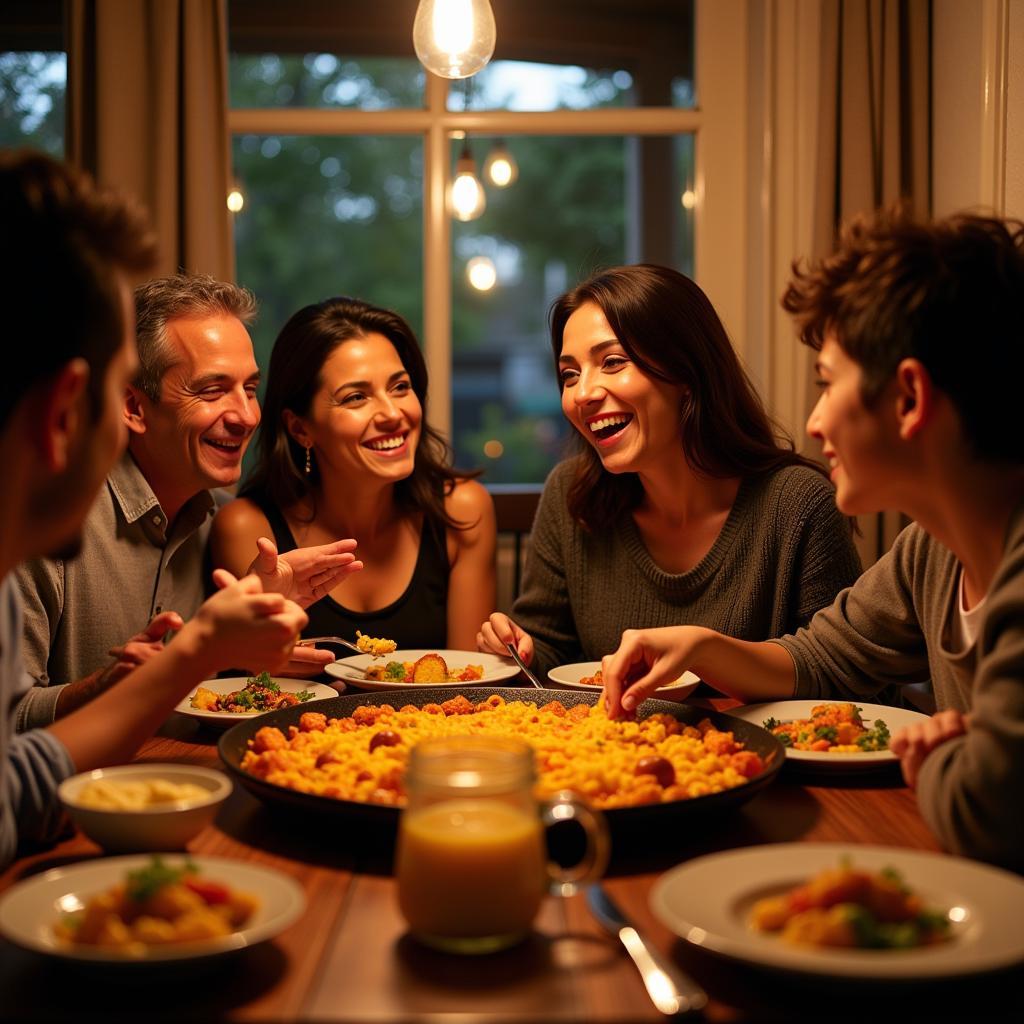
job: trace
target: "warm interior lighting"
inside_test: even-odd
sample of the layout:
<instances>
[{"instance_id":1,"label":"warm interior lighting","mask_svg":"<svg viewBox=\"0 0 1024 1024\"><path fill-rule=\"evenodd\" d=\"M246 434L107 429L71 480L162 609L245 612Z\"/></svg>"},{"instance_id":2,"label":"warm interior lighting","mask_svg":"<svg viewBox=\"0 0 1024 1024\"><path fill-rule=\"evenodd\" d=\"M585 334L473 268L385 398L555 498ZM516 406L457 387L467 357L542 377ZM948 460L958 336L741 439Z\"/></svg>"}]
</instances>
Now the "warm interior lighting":
<instances>
[{"instance_id":1,"label":"warm interior lighting","mask_svg":"<svg viewBox=\"0 0 1024 1024\"><path fill-rule=\"evenodd\" d=\"M493 439L484 443L483 450L484 454L488 457L494 459L500 458L504 452L504 446L499 440Z\"/></svg>"},{"instance_id":2,"label":"warm interior lighting","mask_svg":"<svg viewBox=\"0 0 1024 1024\"><path fill-rule=\"evenodd\" d=\"M476 256L469 260L466 267L467 277L472 287L479 291L490 291L495 285L497 281L497 276L495 264L488 256Z\"/></svg>"},{"instance_id":3,"label":"warm interior lighting","mask_svg":"<svg viewBox=\"0 0 1024 1024\"><path fill-rule=\"evenodd\" d=\"M449 195L452 214L460 221L468 221L477 218L484 212L486 205L486 196L482 185L476 175L475 164L467 143L464 144L461 154L456 163L455 176L451 186Z\"/></svg>"},{"instance_id":4,"label":"warm interior lighting","mask_svg":"<svg viewBox=\"0 0 1024 1024\"><path fill-rule=\"evenodd\" d=\"M696 204L696 195L694 191L688 188L681 195L681 204L684 209L690 210L694 208Z\"/></svg>"},{"instance_id":5,"label":"warm interior lighting","mask_svg":"<svg viewBox=\"0 0 1024 1024\"><path fill-rule=\"evenodd\" d=\"M496 27L489 0L420 0L413 27L413 39L416 56L427 70L443 78L458 79L473 75L487 64L493 53L496 40Z\"/></svg>"},{"instance_id":6,"label":"warm interior lighting","mask_svg":"<svg viewBox=\"0 0 1024 1024\"><path fill-rule=\"evenodd\" d=\"M226 204L229 211L234 214L239 212L243 209L245 201L244 195L238 186L235 186L230 189L226 199Z\"/></svg>"},{"instance_id":7,"label":"warm interior lighting","mask_svg":"<svg viewBox=\"0 0 1024 1024\"><path fill-rule=\"evenodd\" d=\"M484 164L484 176L497 187L504 188L514 183L518 176L518 168L514 159L503 141L497 140L493 146Z\"/></svg>"}]
</instances>

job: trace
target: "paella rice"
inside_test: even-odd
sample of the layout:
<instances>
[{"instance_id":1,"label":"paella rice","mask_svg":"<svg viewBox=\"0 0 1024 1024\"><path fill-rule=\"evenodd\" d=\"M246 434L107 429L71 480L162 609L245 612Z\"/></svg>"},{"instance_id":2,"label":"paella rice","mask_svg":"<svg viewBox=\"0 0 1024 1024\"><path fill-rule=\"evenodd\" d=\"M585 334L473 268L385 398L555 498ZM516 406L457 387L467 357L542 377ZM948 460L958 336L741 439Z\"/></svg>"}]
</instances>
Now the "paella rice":
<instances>
[{"instance_id":1,"label":"paella rice","mask_svg":"<svg viewBox=\"0 0 1024 1024\"><path fill-rule=\"evenodd\" d=\"M556 700L542 706L530 701L506 701L497 694L476 705L462 695L441 704L357 707L349 717L328 719L321 713L307 711L286 735L272 726L257 731L242 761L242 769L267 782L303 792L341 800L397 806L405 805L404 774L410 748L422 738L455 734L516 736L528 741L535 750L538 797L544 798L566 788L575 791L597 807L606 809L694 798L738 787L765 770L762 758L735 740L732 732L718 731L707 719L692 727L667 714L655 714L638 721L611 721L602 704L566 707Z\"/></svg>"}]
</instances>

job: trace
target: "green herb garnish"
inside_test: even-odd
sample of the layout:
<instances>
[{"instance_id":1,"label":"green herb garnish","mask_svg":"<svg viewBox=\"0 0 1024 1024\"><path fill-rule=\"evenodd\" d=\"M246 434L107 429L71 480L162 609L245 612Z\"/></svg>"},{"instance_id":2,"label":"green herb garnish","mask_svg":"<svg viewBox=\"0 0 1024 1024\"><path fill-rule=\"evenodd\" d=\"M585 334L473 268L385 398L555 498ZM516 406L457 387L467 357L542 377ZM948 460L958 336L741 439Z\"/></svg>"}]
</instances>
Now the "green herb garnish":
<instances>
[{"instance_id":1,"label":"green herb garnish","mask_svg":"<svg viewBox=\"0 0 1024 1024\"><path fill-rule=\"evenodd\" d=\"M142 903L154 896L163 887L179 882L187 874L196 874L198 870L192 860L186 860L182 866L176 868L166 865L159 855L154 855L148 865L137 870L128 872L126 882L126 895L133 902Z\"/></svg>"}]
</instances>

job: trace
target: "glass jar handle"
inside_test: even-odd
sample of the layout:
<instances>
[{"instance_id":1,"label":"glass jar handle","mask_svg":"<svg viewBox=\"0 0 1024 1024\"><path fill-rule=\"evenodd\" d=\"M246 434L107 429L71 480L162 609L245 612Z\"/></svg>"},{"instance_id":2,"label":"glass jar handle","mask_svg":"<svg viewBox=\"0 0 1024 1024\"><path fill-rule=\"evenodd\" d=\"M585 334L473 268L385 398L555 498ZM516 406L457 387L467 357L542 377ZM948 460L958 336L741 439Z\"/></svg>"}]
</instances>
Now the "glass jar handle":
<instances>
[{"instance_id":1,"label":"glass jar handle","mask_svg":"<svg viewBox=\"0 0 1024 1024\"><path fill-rule=\"evenodd\" d=\"M586 833L586 847L582 859L575 865L565 868L552 861L548 861L549 891L552 895L568 897L574 895L587 885L602 877L607 866L610 852L610 841L607 825L603 815L590 807L573 792L566 790L558 793L542 806L541 817L545 829L567 821L577 821Z\"/></svg>"}]
</instances>

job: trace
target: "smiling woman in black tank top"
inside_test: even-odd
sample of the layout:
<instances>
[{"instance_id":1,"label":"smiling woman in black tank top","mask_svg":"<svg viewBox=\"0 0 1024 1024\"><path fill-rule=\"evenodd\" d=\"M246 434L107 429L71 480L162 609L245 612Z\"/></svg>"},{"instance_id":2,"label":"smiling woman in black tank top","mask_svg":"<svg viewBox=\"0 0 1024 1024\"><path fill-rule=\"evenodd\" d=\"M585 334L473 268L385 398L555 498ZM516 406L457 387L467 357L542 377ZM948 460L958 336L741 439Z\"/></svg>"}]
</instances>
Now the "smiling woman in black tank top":
<instances>
[{"instance_id":1,"label":"smiling woman in black tank top","mask_svg":"<svg viewBox=\"0 0 1024 1024\"><path fill-rule=\"evenodd\" d=\"M495 522L491 498L475 480L450 468L446 442L425 422L427 379L425 364L411 329L400 316L354 299L336 298L299 310L281 330L273 350L258 444L259 464L239 497L218 512L210 539L214 562L238 574L253 561L258 537L272 537L280 552L354 536L363 568L310 607L306 636L332 634L355 638L356 631L394 639L402 647L473 649L478 623L494 601Z\"/></svg>"}]
</instances>

